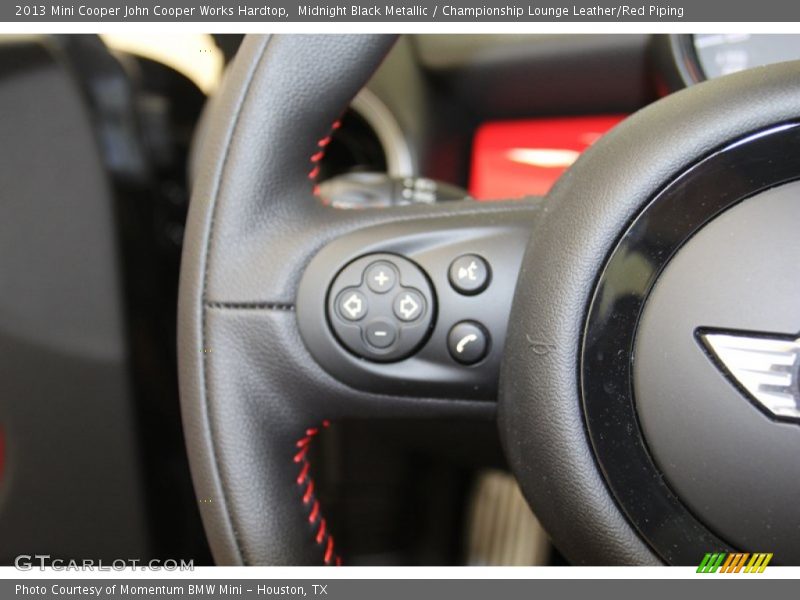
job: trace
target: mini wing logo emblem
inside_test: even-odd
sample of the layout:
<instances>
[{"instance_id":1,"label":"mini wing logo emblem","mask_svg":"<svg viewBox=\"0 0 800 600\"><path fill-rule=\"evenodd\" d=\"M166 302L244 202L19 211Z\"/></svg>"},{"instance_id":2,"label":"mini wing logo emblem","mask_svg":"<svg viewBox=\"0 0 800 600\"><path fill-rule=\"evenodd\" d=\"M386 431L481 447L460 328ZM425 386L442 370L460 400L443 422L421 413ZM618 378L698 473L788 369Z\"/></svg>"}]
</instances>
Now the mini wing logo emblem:
<instances>
[{"instance_id":1,"label":"mini wing logo emblem","mask_svg":"<svg viewBox=\"0 0 800 600\"><path fill-rule=\"evenodd\" d=\"M739 332L703 330L697 335L720 370L748 394L753 401L776 419L800 421L800 338L793 335L779 335L750 332Z\"/></svg>"}]
</instances>

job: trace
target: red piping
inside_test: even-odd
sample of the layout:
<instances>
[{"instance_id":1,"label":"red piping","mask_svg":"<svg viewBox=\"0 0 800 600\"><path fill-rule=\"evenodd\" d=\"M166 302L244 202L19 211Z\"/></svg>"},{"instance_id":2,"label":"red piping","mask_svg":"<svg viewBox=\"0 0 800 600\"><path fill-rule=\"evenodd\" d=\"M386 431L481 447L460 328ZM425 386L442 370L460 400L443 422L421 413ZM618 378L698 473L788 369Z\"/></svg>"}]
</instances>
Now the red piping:
<instances>
[{"instance_id":1,"label":"red piping","mask_svg":"<svg viewBox=\"0 0 800 600\"><path fill-rule=\"evenodd\" d=\"M320 513L320 505L318 501L315 501L310 514L309 515L308 519L310 523L314 523L317 519Z\"/></svg>"},{"instance_id":2,"label":"red piping","mask_svg":"<svg viewBox=\"0 0 800 600\"><path fill-rule=\"evenodd\" d=\"M313 192L315 196L319 196L319 186L317 185L316 180L320 172L320 163L324 157L326 148L331 142L333 132L340 128L341 122L338 120L332 124L330 132L317 142L318 150L310 156L310 160L312 167L307 177L314 183Z\"/></svg>"},{"instance_id":3,"label":"red piping","mask_svg":"<svg viewBox=\"0 0 800 600\"><path fill-rule=\"evenodd\" d=\"M310 463L308 459L308 451L315 436L323 429L329 427L330 423L326 420L322 422L321 428L310 428L305 431L305 435L297 441L295 445L300 450L294 455L293 462L302 465L295 483L303 490L302 501L304 509L309 509L308 522L317 529L313 540L324 550L324 561L326 565L342 565L342 559L335 551L334 539L329 530L325 519L321 514L320 502L316 498L314 493L315 487L314 482L310 475Z\"/></svg>"},{"instance_id":4,"label":"red piping","mask_svg":"<svg viewBox=\"0 0 800 600\"><path fill-rule=\"evenodd\" d=\"M309 479L306 491L303 497L303 504L307 504L311 501L314 490L314 481Z\"/></svg>"},{"instance_id":5,"label":"red piping","mask_svg":"<svg viewBox=\"0 0 800 600\"><path fill-rule=\"evenodd\" d=\"M301 487L305 485L302 500L304 507L311 506L307 521L313 526L317 525L317 532L314 539L319 546L324 546L324 561L326 565L342 566L342 558L335 551L333 536L328 531L326 521L321 515L320 502L314 497L314 482L309 473L310 469L310 463L308 459L308 450L313 439L320 432L320 428L308 428L303 437L298 440L295 445L298 450L294 456L293 461L303 465L296 479L296 484ZM330 132L317 142L318 149L311 155L310 160L312 167L308 175L309 180L314 183L313 194L319 197L319 187L316 180L320 172L320 164L325 155L326 148L332 140L332 133L341 127L341 123L338 119L332 124ZM322 429L329 427L330 421L324 420L321 425Z\"/></svg>"},{"instance_id":6,"label":"red piping","mask_svg":"<svg viewBox=\"0 0 800 600\"><path fill-rule=\"evenodd\" d=\"M326 520L323 518L320 523L319 527L318 532L315 539L317 544L321 544L325 538L326 530Z\"/></svg>"},{"instance_id":7,"label":"red piping","mask_svg":"<svg viewBox=\"0 0 800 600\"><path fill-rule=\"evenodd\" d=\"M309 471L310 465L308 462L306 462L297 478L297 483L298 485L302 485L304 481L305 481Z\"/></svg>"},{"instance_id":8,"label":"red piping","mask_svg":"<svg viewBox=\"0 0 800 600\"><path fill-rule=\"evenodd\" d=\"M298 463L304 460L308 450L308 445L304 445L301 450L295 455L294 460L295 463Z\"/></svg>"}]
</instances>

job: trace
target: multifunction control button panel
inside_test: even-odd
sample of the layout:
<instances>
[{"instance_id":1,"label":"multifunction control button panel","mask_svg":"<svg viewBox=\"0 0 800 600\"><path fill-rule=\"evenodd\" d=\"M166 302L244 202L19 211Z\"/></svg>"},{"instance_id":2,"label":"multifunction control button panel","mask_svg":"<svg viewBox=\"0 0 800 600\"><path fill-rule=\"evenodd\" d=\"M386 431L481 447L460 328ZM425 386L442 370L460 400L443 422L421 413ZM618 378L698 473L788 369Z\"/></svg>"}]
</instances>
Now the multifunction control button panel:
<instances>
[{"instance_id":1,"label":"multifunction control button panel","mask_svg":"<svg viewBox=\"0 0 800 600\"><path fill-rule=\"evenodd\" d=\"M340 342L350 351L360 357L382 362L397 361L413 353L427 338L435 319L436 301L432 288L426 276L418 266L406 258L391 254L372 254L358 259L346 266L335 278L328 296L328 316L331 326Z\"/></svg>"},{"instance_id":2,"label":"multifunction control button panel","mask_svg":"<svg viewBox=\"0 0 800 600\"><path fill-rule=\"evenodd\" d=\"M357 229L328 243L312 258L299 284L296 307L297 323L306 349L327 373L355 389L390 395L490 401L497 397L501 360L509 321L514 290L530 234L540 212L537 203L516 202L502 210L466 203L463 208L474 212L458 215L440 214L418 219L406 219Z\"/></svg>"}]
</instances>

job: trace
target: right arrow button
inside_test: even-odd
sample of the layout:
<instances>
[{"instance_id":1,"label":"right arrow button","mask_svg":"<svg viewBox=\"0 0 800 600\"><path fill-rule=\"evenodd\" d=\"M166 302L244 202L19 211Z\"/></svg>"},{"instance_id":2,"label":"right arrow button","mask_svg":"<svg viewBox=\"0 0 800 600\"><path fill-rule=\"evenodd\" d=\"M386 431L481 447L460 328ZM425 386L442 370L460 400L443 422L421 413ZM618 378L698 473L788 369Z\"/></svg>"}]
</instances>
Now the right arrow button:
<instances>
[{"instance_id":1,"label":"right arrow button","mask_svg":"<svg viewBox=\"0 0 800 600\"><path fill-rule=\"evenodd\" d=\"M422 297L418 292L410 290L402 290L395 298L393 305L393 309L396 317L402 321L408 322L413 321L420 317L424 311L424 301Z\"/></svg>"}]
</instances>

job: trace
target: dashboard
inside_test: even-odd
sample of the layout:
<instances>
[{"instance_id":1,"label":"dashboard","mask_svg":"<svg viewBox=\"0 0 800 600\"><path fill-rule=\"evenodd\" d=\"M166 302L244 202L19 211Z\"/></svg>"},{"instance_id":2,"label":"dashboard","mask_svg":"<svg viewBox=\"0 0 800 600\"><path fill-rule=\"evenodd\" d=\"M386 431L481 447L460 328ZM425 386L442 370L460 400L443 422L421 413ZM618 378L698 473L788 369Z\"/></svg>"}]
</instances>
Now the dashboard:
<instances>
[{"instance_id":1,"label":"dashboard","mask_svg":"<svg viewBox=\"0 0 800 600\"><path fill-rule=\"evenodd\" d=\"M354 116L348 118L338 135L343 139L352 131L349 139L372 153L369 164L352 160L357 151L349 150L349 160L334 152L336 167L322 170L331 175L388 166L389 173L403 177L421 175L458 185L477 200L543 195L588 146L631 113L671 93L703 81L750 68L800 58L800 34L706 34L661 35L419 35L403 37L353 107ZM355 125L360 114L361 128ZM375 133L367 140L369 129Z\"/></svg>"},{"instance_id":2,"label":"dashboard","mask_svg":"<svg viewBox=\"0 0 800 600\"><path fill-rule=\"evenodd\" d=\"M796 59L800 58L800 34L755 34L733 33L731 34L700 34L672 36L672 50L675 63L685 84L688 85L748 69Z\"/></svg>"}]
</instances>

